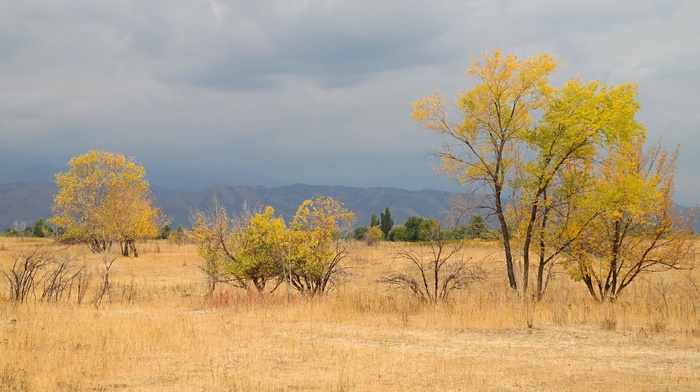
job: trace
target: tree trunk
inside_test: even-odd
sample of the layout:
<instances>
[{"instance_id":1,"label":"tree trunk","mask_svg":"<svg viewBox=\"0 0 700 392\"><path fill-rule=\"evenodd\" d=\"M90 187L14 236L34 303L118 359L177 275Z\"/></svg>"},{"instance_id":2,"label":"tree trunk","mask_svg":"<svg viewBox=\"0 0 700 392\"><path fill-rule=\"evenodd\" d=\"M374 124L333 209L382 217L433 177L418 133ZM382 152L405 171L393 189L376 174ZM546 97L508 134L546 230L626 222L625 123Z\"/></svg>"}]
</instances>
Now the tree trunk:
<instances>
[{"instance_id":1,"label":"tree trunk","mask_svg":"<svg viewBox=\"0 0 700 392\"><path fill-rule=\"evenodd\" d=\"M541 256L540 261L538 266L537 283L537 299L538 301L542 299L544 294L543 280L544 270L545 264L543 259Z\"/></svg>"},{"instance_id":2,"label":"tree trunk","mask_svg":"<svg viewBox=\"0 0 700 392\"><path fill-rule=\"evenodd\" d=\"M523 296L526 297L529 283L529 276L530 254L530 248L534 224L536 220L537 216L537 204L534 204L531 209L530 219L528 223L527 230L525 235L525 239L523 247L523 280L522 284Z\"/></svg>"},{"instance_id":3,"label":"tree trunk","mask_svg":"<svg viewBox=\"0 0 700 392\"><path fill-rule=\"evenodd\" d=\"M501 199L501 189L498 185L496 188L495 199L496 214L499 220L502 235L505 254L508 278L511 289L518 291L517 282L515 278L515 274L513 262L512 252L510 244L510 238L509 229L505 217Z\"/></svg>"},{"instance_id":4,"label":"tree trunk","mask_svg":"<svg viewBox=\"0 0 700 392\"><path fill-rule=\"evenodd\" d=\"M546 244L544 239L546 226L547 226L549 208L545 207L543 211L544 212L539 229L539 261L537 279L537 300L539 301L543 298L546 288L546 284L543 283L544 277L544 270L547 263L545 252L546 252ZM551 269L548 271L547 282L548 283L550 277ZM545 204L546 202L547 195L545 191L544 198Z\"/></svg>"},{"instance_id":5,"label":"tree trunk","mask_svg":"<svg viewBox=\"0 0 700 392\"><path fill-rule=\"evenodd\" d=\"M596 295L591 276L587 274L583 274L583 280L587 287L591 296L597 301L600 302L602 301L602 297L600 298Z\"/></svg>"},{"instance_id":6,"label":"tree trunk","mask_svg":"<svg viewBox=\"0 0 700 392\"><path fill-rule=\"evenodd\" d=\"M135 245L135 240L129 240L128 244L131 249L132 253L134 257L138 257L139 255L137 249Z\"/></svg>"}]
</instances>

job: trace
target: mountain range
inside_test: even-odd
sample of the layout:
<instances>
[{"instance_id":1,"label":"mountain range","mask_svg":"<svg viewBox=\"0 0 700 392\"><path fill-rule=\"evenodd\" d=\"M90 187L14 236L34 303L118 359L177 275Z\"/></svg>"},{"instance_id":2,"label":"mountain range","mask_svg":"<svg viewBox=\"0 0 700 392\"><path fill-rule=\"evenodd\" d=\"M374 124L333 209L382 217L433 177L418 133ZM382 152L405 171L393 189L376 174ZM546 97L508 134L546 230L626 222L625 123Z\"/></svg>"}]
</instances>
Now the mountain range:
<instances>
[{"instance_id":1,"label":"mountain range","mask_svg":"<svg viewBox=\"0 0 700 392\"><path fill-rule=\"evenodd\" d=\"M355 213L356 221L355 226L368 226L372 214L378 215L388 207L395 224L403 224L409 216L414 215L429 218L435 218L446 224L454 224L453 214L455 203L465 194L427 189L416 191L386 187L374 187L366 188L339 186L320 186L297 184L275 187L238 185L234 186L218 185L199 190L175 190L157 186L151 186L157 204L170 220L170 226L174 228L178 226L189 227L191 214L196 210L208 210L213 204L215 199L230 211L240 211L244 204L251 208L272 206L277 214L283 216L286 222L289 222L302 202L319 194L330 197L342 202L347 209ZM53 199L58 190L54 183L45 181L0 183L0 230L12 227L29 227L39 219L50 218ZM696 232L700 232L700 222L696 221L694 227ZM687 213L689 208L678 206L681 213Z\"/></svg>"},{"instance_id":2,"label":"mountain range","mask_svg":"<svg viewBox=\"0 0 700 392\"><path fill-rule=\"evenodd\" d=\"M378 215L388 207L395 224L402 224L411 215L436 218L444 222L449 222L455 199L459 197L457 193L433 190L410 191L402 189L383 187L363 188L339 186L317 186L296 184L287 186L274 187L238 185L234 186L214 186L195 191L185 190L174 190L156 186L151 187L157 204L169 218L171 227L189 227L191 214L196 210L208 210L213 204L215 199L226 207L228 211L239 211L244 204L251 208L272 206L277 214L282 215L287 222L291 220L301 202L318 194L330 197L342 202L346 208L354 213L356 218L356 226L368 226L372 214ZM39 181L0 184L0 228L6 228L33 225L36 220L50 218L53 199L58 190L54 183Z\"/></svg>"}]
</instances>

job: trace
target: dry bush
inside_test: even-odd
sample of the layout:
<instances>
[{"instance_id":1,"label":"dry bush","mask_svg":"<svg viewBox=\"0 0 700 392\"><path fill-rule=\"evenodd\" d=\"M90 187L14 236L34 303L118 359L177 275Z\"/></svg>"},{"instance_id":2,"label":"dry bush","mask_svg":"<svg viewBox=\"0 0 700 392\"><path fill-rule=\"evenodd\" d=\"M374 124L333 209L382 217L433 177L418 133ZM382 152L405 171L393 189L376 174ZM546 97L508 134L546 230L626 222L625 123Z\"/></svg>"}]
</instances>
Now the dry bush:
<instances>
[{"instance_id":1,"label":"dry bush","mask_svg":"<svg viewBox=\"0 0 700 392\"><path fill-rule=\"evenodd\" d=\"M394 257L408 262L411 266L408 272L393 272L378 279L378 282L407 290L415 297L421 300L434 303L448 300L454 291L465 289L474 283L483 280L485 276L482 270L477 267L469 266L466 259L460 256L462 249L462 244L458 242L448 244L447 241L437 238L422 249L408 248L398 248Z\"/></svg>"},{"instance_id":2,"label":"dry bush","mask_svg":"<svg viewBox=\"0 0 700 392\"><path fill-rule=\"evenodd\" d=\"M13 257L12 265L6 268L1 266L0 270L9 288L9 297L11 301L23 302L31 297L42 301L55 302L69 298L76 283L80 292L80 281L78 277L84 272L85 266L78 266L72 258L56 254L43 246L38 245L30 250L24 250ZM40 292L37 297L37 290Z\"/></svg>"}]
</instances>

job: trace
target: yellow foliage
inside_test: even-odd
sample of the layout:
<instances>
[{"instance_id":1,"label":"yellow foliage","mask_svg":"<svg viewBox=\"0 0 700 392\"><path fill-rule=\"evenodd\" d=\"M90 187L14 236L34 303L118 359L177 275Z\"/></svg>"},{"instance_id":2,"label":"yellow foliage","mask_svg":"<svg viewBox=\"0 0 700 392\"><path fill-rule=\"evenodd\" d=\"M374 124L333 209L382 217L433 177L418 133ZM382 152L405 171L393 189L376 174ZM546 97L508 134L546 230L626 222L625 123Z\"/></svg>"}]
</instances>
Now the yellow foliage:
<instances>
[{"instance_id":1,"label":"yellow foliage","mask_svg":"<svg viewBox=\"0 0 700 392\"><path fill-rule=\"evenodd\" d=\"M515 143L522 138L532 121L531 112L544 108L548 98L555 90L547 84L548 77L559 65L552 55L542 54L520 61L516 55L503 56L499 48L493 54L483 53L483 60L473 59L468 73L481 81L473 89L461 93L456 101L456 106L462 116L455 122L448 121L448 104L437 90L412 104L412 118L426 129L451 137L459 143L446 143L433 153L442 160L443 165L440 170L464 183L483 181L499 186L503 185L510 170L517 166L520 158Z\"/></svg>"},{"instance_id":2,"label":"yellow foliage","mask_svg":"<svg viewBox=\"0 0 700 392\"><path fill-rule=\"evenodd\" d=\"M253 215L240 231L240 239L236 257L239 270L241 275L253 282L258 291L263 291L268 280L276 278L281 281L285 264L288 258L288 239L289 235L283 219L274 217L274 209L268 205L264 212Z\"/></svg>"},{"instance_id":3,"label":"yellow foliage","mask_svg":"<svg viewBox=\"0 0 700 392\"><path fill-rule=\"evenodd\" d=\"M367 232L365 234L365 239L368 245L372 245L377 244L375 243L383 238L383 233L379 227L377 226L373 226L368 228Z\"/></svg>"},{"instance_id":4,"label":"yellow foliage","mask_svg":"<svg viewBox=\"0 0 700 392\"><path fill-rule=\"evenodd\" d=\"M279 284L285 280L303 294L314 295L324 293L341 270L339 262L348 253L340 243L340 232L354 219L354 215L343 207L341 202L320 195L311 200L306 200L300 205L291 225L287 228L283 219L274 215L274 209L268 205L263 212L234 219L229 218L224 208L216 203L212 215L196 211L190 236L197 244L199 253L205 260L204 270L212 280L210 288L214 288L215 282L224 282L246 289L251 282L258 291L263 291L270 280Z\"/></svg>"},{"instance_id":5,"label":"yellow foliage","mask_svg":"<svg viewBox=\"0 0 700 392\"><path fill-rule=\"evenodd\" d=\"M613 300L640 275L672 269L682 269L691 267L692 237L692 227L689 219L677 215L672 199L676 152L669 154L658 143L645 151L644 138L641 134L638 138L619 143L601 163L600 170L595 179L595 185L580 201L578 215L580 221L590 220L579 239L572 243L569 262L572 276L585 282L593 296L600 300Z\"/></svg>"},{"instance_id":6,"label":"yellow foliage","mask_svg":"<svg viewBox=\"0 0 700 392\"><path fill-rule=\"evenodd\" d=\"M532 253L538 255L537 274L538 297L547 285L542 274L577 244L586 261L581 273L594 276L586 270L591 264L611 265L608 276L620 276L620 281L599 283L604 287L619 291L641 272L682 265L681 258L665 252L670 242L684 248L687 223L681 224L675 216L670 199L673 187L674 154L668 154L657 146L644 153L646 130L635 118L640 106L636 100L637 84L607 85L597 80L588 83L573 77L559 89L549 86L548 77L560 66L554 57L544 53L522 60L515 55L505 55L498 48L492 53L484 53L481 59L472 58L468 73L479 81L474 87L460 93L455 105L458 118L448 121L448 104L437 90L412 104L412 118L426 129L444 136L446 141L431 153L443 161L440 170L477 190L480 206L490 208L498 220L510 286L527 295ZM519 283L515 277L515 257L521 258L523 276ZM628 251L632 238L639 240L634 246L649 251L633 254ZM542 114L539 120L533 121L533 113ZM620 257L630 259L621 264L617 261ZM631 269L629 276L621 267ZM665 240L678 237L678 242Z\"/></svg>"},{"instance_id":7,"label":"yellow foliage","mask_svg":"<svg viewBox=\"0 0 700 392\"><path fill-rule=\"evenodd\" d=\"M68 164L70 170L56 175L56 181L59 191L54 200L52 223L65 230L63 237L79 241L98 242L105 246L115 241L133 241L137 239L156 237L159 233L159 226L166 222L161 210L152 205L152 197L148 183L145 179L145 169L132 158L127 158L122 155L101 151L91 151L85 154L71 159Z\"/></svg>"},{"instance_id":8,"label":"yellow foliage","mask_svg":"<svg viewBox=\"0 0 700 392\"><path fill-rule=\"evenodd\" d=\"M340 269L339 261L347 254L347 250L339 237L342 231L349 228L354 218L354 214L344 208L341 202L318 194L313 200L306 200L299 207L290 226L291 234L291 250L292 270L294 277L293 283L299 291L312 295L320 294L326 291L328 285L332 283L335 276Z\"/></svg>"}]
</instances>

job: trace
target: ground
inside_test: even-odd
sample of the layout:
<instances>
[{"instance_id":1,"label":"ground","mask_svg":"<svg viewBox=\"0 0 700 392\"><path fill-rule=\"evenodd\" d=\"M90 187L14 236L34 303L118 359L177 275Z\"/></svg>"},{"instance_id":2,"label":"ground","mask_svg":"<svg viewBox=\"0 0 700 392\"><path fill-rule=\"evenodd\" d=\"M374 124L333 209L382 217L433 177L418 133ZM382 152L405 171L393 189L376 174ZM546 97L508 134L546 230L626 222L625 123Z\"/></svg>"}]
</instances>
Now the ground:
<instances>
[{"instance_id":1,"label":"ground","mask_svg":"<svg viewBox=\"0 0 700 392\"><path fill-rule=\"evenodd\" d=\"M118 258L112 273L114 284L111 299L98 306L72 299L56 303L32 301L17 305L8 299L6 282L0 280L0 390L59 391L241 391L258 390L281 391L473 391L543 390L700 391L700 301L690 279L668 274L661 282L650 276L616 304L599 305L588 298L582 285L558 276L543 303L527 303L509 293L497 262L487 280L457 294L449 303L435 306L414 301L404 292L392 290L376 282L376 277L387 271L406 268L391 257L393 249L388 243L372 248L358 243L352 258L346 261L351 273L345 284L325 297L309 300L295 295L288 301L284 287L271 295L260 295L223 287L207 296L204 276L197 267L200 262L192 245L179 246L165 241L142 244L141 258ZM15 253L36 244L0 238L0 262L7 271ZM99 260L85 249L74 247L64 250L99 274ZM483 255L493 255L490 245L476 244L468 250L474 261L494 262Z\"/></svg>"}]
</instances>

